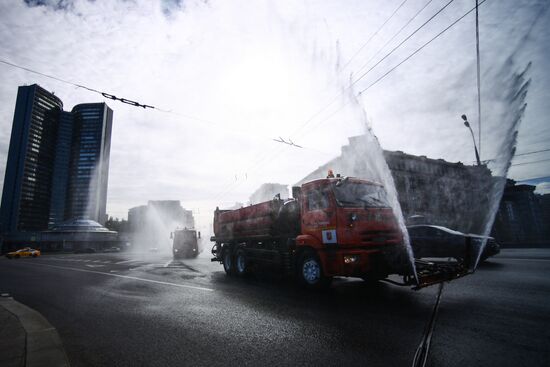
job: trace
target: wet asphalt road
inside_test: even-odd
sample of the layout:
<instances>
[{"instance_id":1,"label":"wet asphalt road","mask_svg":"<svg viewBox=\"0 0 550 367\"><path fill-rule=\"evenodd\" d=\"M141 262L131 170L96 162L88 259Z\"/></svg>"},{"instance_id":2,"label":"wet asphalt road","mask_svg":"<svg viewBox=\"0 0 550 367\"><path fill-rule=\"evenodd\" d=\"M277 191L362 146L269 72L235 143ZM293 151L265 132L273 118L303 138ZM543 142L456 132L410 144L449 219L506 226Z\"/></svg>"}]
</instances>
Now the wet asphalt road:
<instances>
[{"instance_id":1,"label":"wet asphalt road","mask_svg":"<svg viewBox=\"0 0 550 367\"><path fill-rule=\"evenodd\" d=\"M210 263L207 253L194 260L172 261L170 254L143 253L68 254L46 255L36 259L0 260L0 289L40 312L58 329L72 366L214 366L218 365L387 366L410 366L435 302L436 286L417 292L383 283L373 287L360 280L336 280L329 291L322 293L306 292L287 281L271 277L243 279L227 278L218 263ZM540 250L507 250L483 266L473 275L445 285L427 366L550 366L550 250Z\"/></svg>"}]
</instances>

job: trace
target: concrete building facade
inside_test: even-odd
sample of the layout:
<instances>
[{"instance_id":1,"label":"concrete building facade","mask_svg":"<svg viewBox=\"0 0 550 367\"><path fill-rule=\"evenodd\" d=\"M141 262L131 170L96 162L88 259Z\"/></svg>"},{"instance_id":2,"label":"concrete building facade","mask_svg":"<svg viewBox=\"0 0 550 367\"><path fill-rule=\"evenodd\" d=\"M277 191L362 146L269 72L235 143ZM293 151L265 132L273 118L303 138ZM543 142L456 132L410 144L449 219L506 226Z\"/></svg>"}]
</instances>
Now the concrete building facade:
<instances>
[{"instance_id":1,"label":"concrete building facade","mask_svg":"<svg viewBox=\"0 0 550 367\"><path fill-rule=\"evenodd\" d=\"M400 151L383 151L383 155L390 171L395 185L404 218L407 224L428 224L439 225L467 233L483 233L490 204L490 194L495 181L489 169L485 166L472 166L435 159L407 154ZM301 183L326 176L329 169L344 176L353 176L370 179L371 168L367 166L368 162L355 156L360 152L364 152L359 146L366 143L363 136L349 138L349 144L342 147L341 155L323 165L302 179ZM355 163L360 160L360 164Z\"/></svg>"},{"instance_id":2,"label":"concrete building facade","mask_svg":"<svg viewBox=\"0 0 550 367\"><path fill-rule=\"evenodd\" d=\"M192 211L184 209L179 200L150 200L147 204L129 209L128 214L128 224L132 239L133 245L140 247L167 247L171 245L170 234L177 228L195 228L195 223Z\"/></svg>"}]
</instances>

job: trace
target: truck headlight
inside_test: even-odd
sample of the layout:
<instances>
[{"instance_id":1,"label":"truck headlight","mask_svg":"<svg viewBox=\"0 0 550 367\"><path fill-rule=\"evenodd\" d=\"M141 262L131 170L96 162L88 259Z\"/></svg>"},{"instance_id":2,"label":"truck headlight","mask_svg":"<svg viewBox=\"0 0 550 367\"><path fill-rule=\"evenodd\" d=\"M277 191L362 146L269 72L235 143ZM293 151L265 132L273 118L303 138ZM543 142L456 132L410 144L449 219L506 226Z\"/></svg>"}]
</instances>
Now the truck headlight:
<instances>
[{"instance_id":1,"label":"truck headlight","mask_svg":"<svg viewBox=\"0 0 550 367\"><path fill-rule=\"evenodd\" d=\"M344 258L344 263L347 264L351 264L359 262L359 256L357 255L345 255Z\"/></svg>"},{"instance_id":2,"label":"truck headlight","mask_svg":"<svg viewBox=\"0 0 550 367\"><path fill-rule=\"evenodd\" d=\"M178 249L174 249L175 252L178 252Z\"/></svg>"}]
</instances>

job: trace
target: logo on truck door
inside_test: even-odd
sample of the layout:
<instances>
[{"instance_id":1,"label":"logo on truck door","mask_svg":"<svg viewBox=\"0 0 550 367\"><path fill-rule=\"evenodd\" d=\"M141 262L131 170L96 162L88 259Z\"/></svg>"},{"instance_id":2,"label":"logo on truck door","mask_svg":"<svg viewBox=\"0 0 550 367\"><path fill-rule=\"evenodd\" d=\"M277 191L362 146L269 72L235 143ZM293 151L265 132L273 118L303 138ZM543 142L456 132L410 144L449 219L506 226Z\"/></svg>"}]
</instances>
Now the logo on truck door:
<instances>
[{"instance_id":1,"label":"logo on truck door","mask_svg":"<svg viewBox=\"0 0 550 367\"><path fill-rule=\"evenodd\" d=\"M337 237L335 228L330 230L323 230L322 233L322 240L323 244L336 244L337 242Z\"/></svg>"}]
</instances>

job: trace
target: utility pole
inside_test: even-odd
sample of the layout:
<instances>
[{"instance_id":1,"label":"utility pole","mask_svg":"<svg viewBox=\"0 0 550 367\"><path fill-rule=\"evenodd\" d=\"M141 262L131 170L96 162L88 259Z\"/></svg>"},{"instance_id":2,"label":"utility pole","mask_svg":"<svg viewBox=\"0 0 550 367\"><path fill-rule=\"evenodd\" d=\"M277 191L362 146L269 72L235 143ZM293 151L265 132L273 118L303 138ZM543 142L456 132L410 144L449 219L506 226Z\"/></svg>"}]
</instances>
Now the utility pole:
<instances>
[{"instance_id":1,"label":"utility pole","mask_svg":"<svg viewBox=\"0 0 550 367\"><path fill-rule=\"evenodd\" d=\"M481 152L481 97L480 74L480 61L479 38L479 0L476 0L476 54L477 72L477 76L478 110L478 137L479 155ZM479 162L479 156L478 159Z\"/></svg>"}]
</instances>

